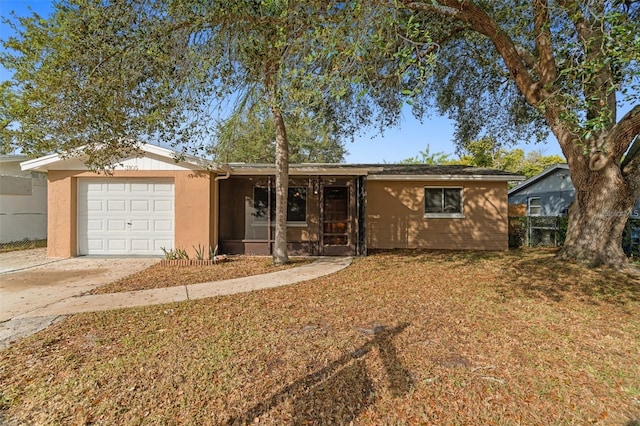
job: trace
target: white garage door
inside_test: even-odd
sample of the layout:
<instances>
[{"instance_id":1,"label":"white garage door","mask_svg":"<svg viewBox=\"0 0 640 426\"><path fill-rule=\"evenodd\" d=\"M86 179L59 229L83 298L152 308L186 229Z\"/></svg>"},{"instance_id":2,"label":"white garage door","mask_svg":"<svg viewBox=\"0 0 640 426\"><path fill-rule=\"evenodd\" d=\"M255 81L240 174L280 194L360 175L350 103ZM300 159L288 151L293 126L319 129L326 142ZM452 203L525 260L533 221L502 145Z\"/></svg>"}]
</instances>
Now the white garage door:
<instances>
[{"instance_id":1,"label":"white garage door","mask_svg":"<svg viewBox=\"0 0 640 426\"><path fill-rule=\"evenodd\" d=\"M148 179L80 179L78 185L78 250L80 255L163 255L162 248L172 249L174 240L174 183L170 180Z\"/></svg>"}]
</instances>

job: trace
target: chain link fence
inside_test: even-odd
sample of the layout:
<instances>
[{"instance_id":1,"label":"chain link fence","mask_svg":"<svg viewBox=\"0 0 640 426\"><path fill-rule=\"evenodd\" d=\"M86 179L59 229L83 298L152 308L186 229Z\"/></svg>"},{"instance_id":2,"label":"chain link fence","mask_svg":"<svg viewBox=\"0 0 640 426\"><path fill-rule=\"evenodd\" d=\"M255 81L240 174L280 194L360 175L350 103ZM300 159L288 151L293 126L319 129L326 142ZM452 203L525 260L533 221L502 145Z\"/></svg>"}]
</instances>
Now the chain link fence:
<instances>
[{"instance_id":1,"label":"chain link fence","mask_svg":"<svg viewBox=\"0 0 640 426\"><path fill-rule=\"evenodd\" d=\"M26 238L18 241L0 242L0 253L14 251L45 247L47 247L47 239L41 239L31 240Z\"/></svg>"},{"instance_id":2,"label":"chain link fence","mask_svg":"<svg viewBox=\"0 0 640 426\"><path fill-rule=\"evenodd\" d=\"M511 216L509 219L509 244L510 248L516 248L524 246L533 247L539 246L558 247L563 245L566 237L568 217L564 216ZM623 233L622 244L624 251L628 256L636 258L640 257L640 219L630 218L627 222Z\"/></svg>"},{"instance_id":3,"label":"chain link fence","mask_svg":"<svg viewBox=\"0 0 640 426\"><path fill-rule=\"evenodd\" d=\"M624 231L622 241L623 249L627 255L633 258L640 258L640 218L632 218L628 220L628 221Z\"/></svg>"},{"instance_id":4,"label":"chain link fence","mask_svg":"<svg viewBox=\"0 0 640 426\"><path fill-rule=\"evenodd\" d=\"M516 216L514 217L509 217L509 245L513 248L524 246L534 247L539 246L562 246L566 237L567 221L567 216Z\"/></svg>"}]
</instances>

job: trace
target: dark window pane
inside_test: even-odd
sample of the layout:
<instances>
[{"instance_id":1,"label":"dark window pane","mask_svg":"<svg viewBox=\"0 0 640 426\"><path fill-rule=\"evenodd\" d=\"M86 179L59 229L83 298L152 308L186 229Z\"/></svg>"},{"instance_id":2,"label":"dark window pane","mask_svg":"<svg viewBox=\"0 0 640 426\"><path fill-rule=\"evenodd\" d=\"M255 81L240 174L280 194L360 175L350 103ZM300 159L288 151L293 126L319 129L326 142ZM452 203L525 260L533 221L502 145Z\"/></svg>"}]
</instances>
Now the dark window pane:
<instances>
[{"instance_id":1,"label":"dark window pane","mask_svg":"<svg viewBox=\"0 0 640 426\"><path fill-rule=\"evenodd\" d=\"M287 221L292 222L306 222L306 188L302 187L293 187L288 189Z\"/></svg>"},{"instance_id":2,"label":"dark window pane","mask_svg":"<svg viewBox=\"0 0 640 426\"><path fill-rule=\"evenodd\" d=\"M267 188L263 187L255 187L254 190L254 201L253 199L254 209L253 215L255 221L267 221L268 201L268 192Z\"/></svg>"},{"instance_id":3,"label":"dark window pane","mask_svg":"<svg viewBox=\"0 0 640 426\"><path fill-rule=\"evenodd\" d=\"M253 202L254 208L253 216L255 221L260 222L267 222L267 212L269 208L269 196L270 200L270 215L271 221L275 220L276 199L275 188L271 188L269 192L266 187L254 187L254 198ZM306 207L307 189L304 187L290 187L288 191L287 216L287 221L294 222L306 222Z\"/></svg>"},{"instance_id":4,"label":"dark window pane","mask_svg":"<svg viewBox=\"0 0 640 426\"><path fill-rule=\"evenodd\" d=\"M441 213L448 214L455 214L462 213L462 190L459 188L425 188L425 203L424 210L425 214L437 214Z\"/></svg>"},{"instance_id":5,"label":"dark window pane","mask_svg":"<svg viewBox=\"0 0 640 426\"><path fill-rule=\"evenodd\" d=\"M442 204L442 188L425 188L425 213L443 213Z\"/></svg>"},{"instance_id":6,"label":"dark window pane","mask_svg":"<svg viewBox=\"0 0 640 426\"><path fill-rule=\"evenodd\" d=\"M462 213L461 190L457 188L452 189L444 189L444 200L443 213Z\"/></svg>"},{"instance_id":7,"label":"dark window pane","mask_svg":"<svg viewBox=\"0 0 640 426\"><path fill-rule=\"evenodd\" d=\"M349 187L329 187L324 190L324 221L346 220L349 216Z\"/></svg>"}]
</instances>

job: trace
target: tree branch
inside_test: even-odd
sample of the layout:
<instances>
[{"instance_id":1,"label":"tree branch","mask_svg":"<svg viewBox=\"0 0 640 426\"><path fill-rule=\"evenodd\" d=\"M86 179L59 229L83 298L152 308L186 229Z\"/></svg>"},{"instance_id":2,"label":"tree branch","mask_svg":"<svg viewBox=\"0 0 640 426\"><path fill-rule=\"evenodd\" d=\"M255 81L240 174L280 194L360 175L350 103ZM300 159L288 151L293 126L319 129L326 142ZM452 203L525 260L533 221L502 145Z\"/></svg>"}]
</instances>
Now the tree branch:
<instances>
[{"instance_id":1,"label":"tree branch","mask_svg":"<svg viewBox=\"0 0 640 426\"><path fill-rule=\"evenodd\" d=\"M435 0L428 2L404 1L404 5L408 10L432 12L453 18L469 25L470 29L489 38L493 43L510 73L511 77L527 100L534 107L538 106L543 99L540 83L533 80L526 65L526 61L521 57L514 42L497 24L486 12L470 1L448 0Z\"/></svg>"},{"instance_id":2,"label":"tree branch","mask_svg":"<svg viewBox=\"0 0 640 426\"><path fill-rule=\"evenodd\" d=\"M636 136L629 149L626 156L621 163L620 167L624 174L626 166L632 162L635 158L640 157L640 137Z\"/></svg>"},{"instance_id":3,"label":"tree branch","mask_svg":"<svg viewBox=\"0 0 640 426\"><path fill-rule=\"evenodd\" d=\"M529 50L522 46L517 46L516 48L518 53L527 67L535 72L539 72L538 67L537 59Z\"/></svg>"},{"instance_id":4,"label":"tree branch","mask_svg":"<svg viewBox=\"0 0 640 426\"><path fill-rule=\"evenodd\" d=\"M573 0L558 0L558 2L567 12L571 20L574 24L578 33L579 38L586 52L588 48L588 41L592 38L591 30L586 17L582 11L577 1Z\"/></svg>"},{"instance_id":5,"label":"tree branch","mask_svg":"<svg viewBox=\"0 0 640 426\"><path fill-rule=\"evenodd\" d=\"M576 143L579 133L578 129L568 125L560 119L565 107L554 100L553 91L545 87L541 80L537 81L531 76L546 72L545 81L551 82L555 81L555 61L552 54L552 48L548 25L548 9L543 8L547 5L546 0L538 0L537 16L539 20L537 28L543 39L537 40L540 55L546 55L544 60L538 61L536 57L515 44L508 34L499 28L498 24L471 0L425 0L420 2L406 0L402 3L408 10L436 13L467 24L471 30L489 38L502 58L511 78L530 105L541 110L553 132L557 137L564 154L569 161L584 162L582 155L582 148ZM573 0L560 0L565 2L577 5ZM540 71L537 67L544 68Z\"/></svg>"},{"instance_id":6,"label":"tree branch","mask_svg":"<svg viewBox=\"0 0 640 426\"><path fill-rule=\"evenodd\" d=\"M610 63L603 62L599 59L603 54L603 49L605 42L605 26L604 19L605 11L603 3L597 3L585 6L588 13L582 10L580 4L574 0L558 0L559 5L566 10L577 31L579 40L583 47L585 57L582 61L587 65L596 67L592 78L584 83L584 91L585 99L596 100L587 105L587 120L599 117L608 121L606 128L611 128L616 122L616 95L613 71Z\"/></svg>"},{"instance_id":7,"label":"tree branch","mask_svg":"<svg viewBox=\"0 0 640 426\"><path fill-rule=\"evenodd\" d=\"M550 23L547 0L536 0L533 2L534 16L534 25L536 37L535 39L537 52L539 57L539 72L540 82L545 86L547 86L555 81L557 77L555 58L553 52L553 47L551 38Z\"/></svg>"},{"instance_id":8,"label":"tree branch","mask_svg":"<svg viewBox=\"0 0 640 426\"><path fill-rule=\"evenodd\" d=\"M640 133L640 105L636 105L617 123L612 128L607 138L609 142L608 147L609 154L612 158L617 159L622 157L629 147L634 139L636 139L634 146L639 145L637 138ZM630 149L627 154L624 163L628 163L633 161L634 157L640 157L640 149Z\"/></svg>"},{"instance_id":9,"label":"tree branch","mask_svg":"<svg viewBox=\"0 0 640 426\"><path fill-rule=\"evenodd\" d=\"M636 136L636 137L624 160L621 165L621 173L628 183L635 199L640 195L640 136Z\"/></svg>"}]
</instances>

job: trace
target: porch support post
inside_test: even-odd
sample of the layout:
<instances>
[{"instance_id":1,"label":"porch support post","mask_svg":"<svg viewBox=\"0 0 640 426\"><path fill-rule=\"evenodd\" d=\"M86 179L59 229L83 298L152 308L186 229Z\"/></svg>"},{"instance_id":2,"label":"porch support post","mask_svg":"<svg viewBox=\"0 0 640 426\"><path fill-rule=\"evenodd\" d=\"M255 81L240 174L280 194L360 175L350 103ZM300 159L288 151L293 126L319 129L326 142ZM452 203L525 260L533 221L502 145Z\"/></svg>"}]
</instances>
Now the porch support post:
<instances>
[{"instance_id":1,"label":"porch support post","mask_svg":"<svg viewBox=\"0 0 640 426\"><path fill-rule=\"evenodd\" d=\"M268 175L267 192L267 239L269 255L273 255L272 238L272 230L271 226L272 222L271 217L271 203L272 177Z\"/></svg>"}]
</instances>

